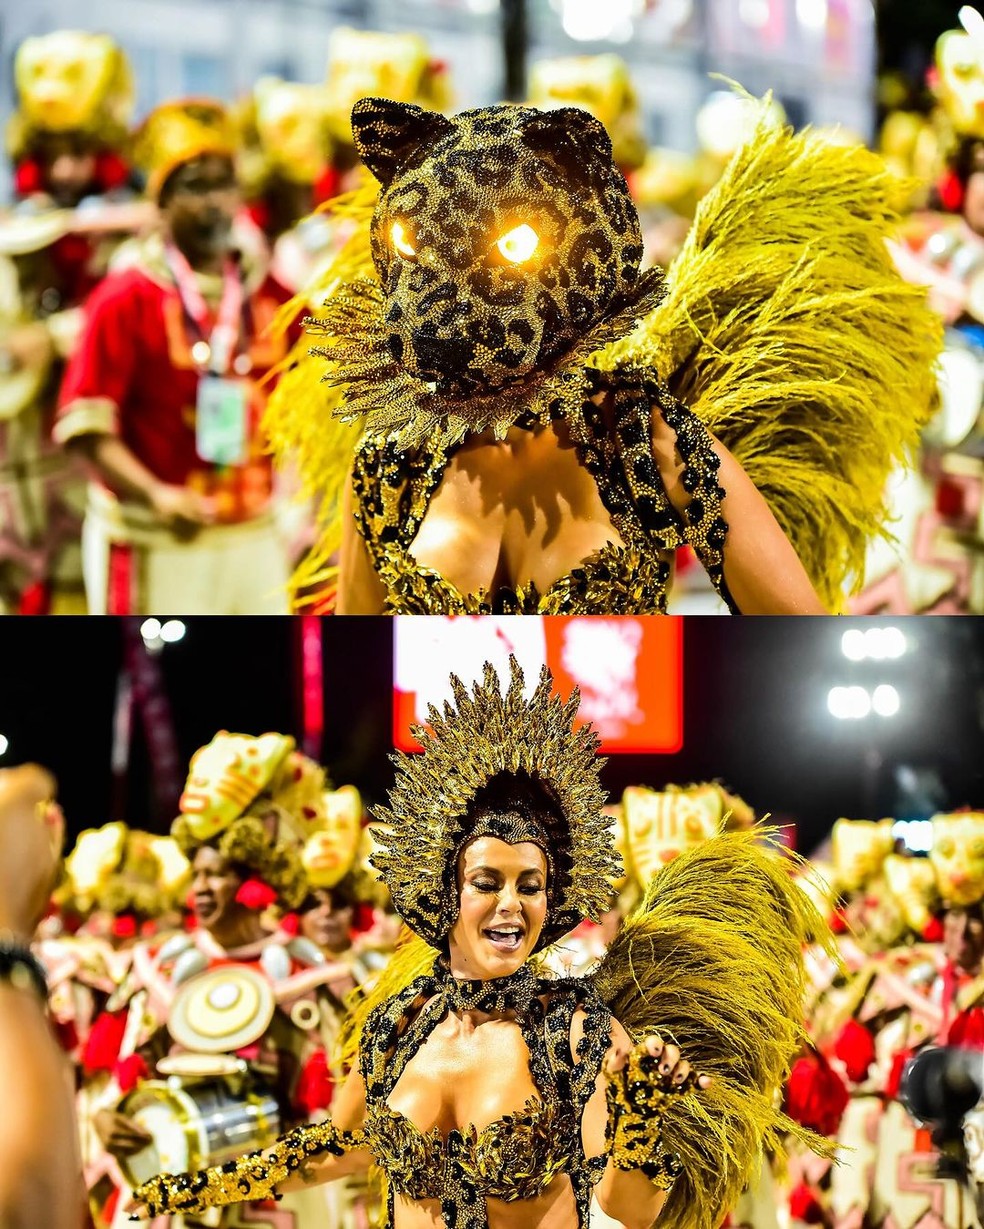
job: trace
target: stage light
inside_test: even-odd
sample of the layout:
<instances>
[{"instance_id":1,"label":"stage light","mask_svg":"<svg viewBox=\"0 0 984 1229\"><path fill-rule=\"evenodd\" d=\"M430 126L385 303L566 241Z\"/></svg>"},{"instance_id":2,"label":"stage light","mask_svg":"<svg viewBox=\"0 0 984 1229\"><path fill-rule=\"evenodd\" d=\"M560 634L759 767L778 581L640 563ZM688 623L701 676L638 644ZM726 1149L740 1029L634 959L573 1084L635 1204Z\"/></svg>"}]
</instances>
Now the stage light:
<instances>
[{"instance_id":1,"label":"stage light","mask_svg":"<svg viewBox=\"0 0 984 1229\"><path fill-rule=\"evenodd\" d=\"M159 640L161 636L162 625L158 619L152 617L146 619L141 625L140 632L143 639L148 642Z\"/></svg>"},{"instance_id":2,"label":"stage light","mask_svg":"<svg viewBox=\"0 0 984 1229\"><path fill-rule=\"evenodd\" d=\"M908 850L918 853L928 853L932 845L932 820L925 820L900 820L895 822L892 829L893 838L900 839Z\"/></svg>"},{"instance_id":3,"label":"stage light","mask_svg":"<svg viewBox=\"0 0 984 1229\"><path fill-rule=\"evenodd\" d=\"M861 661L865 656L865 647L864 632L857 628L850 628L843 633L841 639L841 648L844 656L853 661Z\"/></svg>"},{"instance_id":4,"label":"stage light","mask_svg":"<svg viewBox=\"0 0 984 1229\"><path fill-rule=\"evenodd\" d=\"M746 26L756 29L762 29L768 25L770 18L770 0L739 0L738 10L739 16Z\"/></svg>"},{"instance_id":5,"label":"stage light","mask_svg":"<svg viewBox=\"0 0 984 1229\"><path fill-rule=\"evenodd\" d=\"M862 631L858 628L850 628L843 633L841 639L842 654L850 660L857 662L869 659L878 661L899 658L904 655L907 649L907 642L904 633L897 626L874 626Z\"/></svg>"},{"instance_id":6,"label":"stage light","mask_svg":"<svg viewBox=\"0 0 984 1229\"><path fill-rule=\"evenodd\" d=\"M893 626L868 628L864 633L864 642L865 656L874 660L881 660L898 658L904 654L906 649L905 637L899 628Z\"/></svg>"},{"instance_id":7,"label":"stage light","mask_svg":"<svg viewBox=\"0 0 984 1229\"><path fill-rule=\"evenodd\" d=\"M601 41L615 37L617 41L625 41L624 34L627 25L631 33L633 20L644 11L644 0L609 0L603 5L596 0L561 0L562 27L568 36L577 41Z\"/></svg>"},{"instance_id":8,"label":"stage light","mask_svg":"<svg viewBox=\"0 0 984 1229\"><path fill-rule=\"evenodd\" d=\"M9 742L5 735L0 734L0 756L4 755L8 749L9 745Z\"/></svg>"},{"instance_id":9,"label":"stage light","mask_svg":"<svg viewBox=\"0 0 984 1229\"><path fill-rule=\"evenodd\" d=\"M828 17L828 0L796 0L796 12L799 23L803 28L817 32L822 32L826 29Z\"/></svg>"},{"instance_id":10,"label":"stage light","mask_svg":"<svg viewBox=\"0 0 984 1229\"><path fill-rule=\"evenodd\" d=\"M875 687L871 699L871 705L875 713L884 717L890 717L896 715L900 708L900 696L895 687L888 684L882 684Z\"/></svg>"},{"instance_id":11,"label":"stage light","mask_svg":"<svg viewBox=\"0 0 984 1229\"><path fill-rule=\"evenodd\" d=\"M183 639L186 633L186 625L180 620L172 619L165 622L159 632L159 638L166 643L175 643Z\"/></svg>"},{"instance_id":12,"label":"stage light","mask_svg":"<svg viewBox=\"0 0 984 1229\"><path fill-rule=\"evenodd\" d=\"M863 687L855 686L848 687L834 687L829 691L827 700L828 710L835 718L843 720L854 719L860 719L868 716L871 710L871 698L868 693Z\"/></svg>"},{"instance_id":13,"label":"stage light","mask_svg":"<svg viewBox=\"0 0 984 1229\"><path fill-rule=\"evenodd\" d=\"M886 658L894 659L903 656L908 648L905 636L900 628L893 626L889 626L882 629L884 654Z\"/></svg>"}]
</instances>

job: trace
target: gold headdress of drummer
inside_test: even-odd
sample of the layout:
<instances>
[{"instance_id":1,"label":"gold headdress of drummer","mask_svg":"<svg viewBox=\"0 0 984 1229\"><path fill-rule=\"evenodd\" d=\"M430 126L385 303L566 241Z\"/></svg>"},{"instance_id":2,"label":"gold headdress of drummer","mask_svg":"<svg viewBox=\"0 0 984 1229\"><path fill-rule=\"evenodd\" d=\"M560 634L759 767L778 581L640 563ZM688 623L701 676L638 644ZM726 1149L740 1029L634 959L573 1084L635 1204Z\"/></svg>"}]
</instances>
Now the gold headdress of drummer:
<instances>
[{"instance_id":1,"label":"gold headdress of drummer","mask_svg":"<svg viewBox=\"0 0 984 1229\"><path fill-rule=\"evenodd\" d=\"M173 912L176 920L190 879L190 863L173 839L130 828L119 821L81 832L72 851L66 859L64 878L56 894L56 902L64 909L85 918L103 914L115 939L133 938L144 923L164 921Z\"/></svg>"},{"instance_id":2,"label":"gold headdress of drummer","mask_svg":"<svg viewBox=\"0 0 984 1229\"><path fill-rule=\"evenodd\" d=\"M60 203L75 203L59 190L59 176L85 182L74 194L79 198L87 192L103 192L122 187L129 179L129 167L123 156L135 100L133 74L122 48L108 35L69 30L61 30L23 40L14 58L14 78L18 104L7 128L7 150L15 166L15 189L20 196L45 191Z\"/></svg>"},{"instance_id":3,"label":"gold headdress of drummer","mask_svg":"<svg viewBox=\"0 0 984 1229\"><path fill-rule=\"evenodd\" d=\"M244 868L271 891L280 905L292 908L301 902L308 888L301 853L308 840L327 825L325 770L297 749L292 737L274 732L256 736L220 731L209 744L197 751L190 762L188 778L180 802L181 813L172 826L172 834L190 859L206 844L216 848L223 858Z\"/></svg>"},{"instance_id":4,"label":"gold headdress of drummer","mask_svg":"<svg viewBox=\"0 0 984 1229\"><path fill-rule=\"evenodd\" d=\"M624 173L642 166L646 153L646 143L638 97L625 61L614 53L549 59L534 63L531 70L528 105L545 110L573 105L586 110L603 124L612 140L614 159Z\"/></svg>"},{"instance_id":5,"label":"gold headdress of drummer","mask_svg":"<svg viewBox=\"0 0 984 1229\"><path fill-rule=\"evenodd\" d=\"M227 110L220 102L208 99L184 99L163 104L149 113L134 137L134 156L136 164L146 175L148 196L157 201L168 179L179 167L209 155L216 155L234 161L237 153L237 141L235 127Z\"/></svg>"},{"instance_id":6,"label":"gold headdress of drummer","mask_svg":"<svg viewBox=\"0 0 984 1229\"><path fill-rule=\"evenodd\" d=\"M446 111L451 103L450 83L446 64L431 57L426 41L419 35L411 33L382 33L339 27L333 33L330 41L325 86L328 95L329 115L333 135L339 146L355 149L351 124L352 107L362 98L377 96L395 101L414 104L438 111Z\"/></svg>"}]
</instances>

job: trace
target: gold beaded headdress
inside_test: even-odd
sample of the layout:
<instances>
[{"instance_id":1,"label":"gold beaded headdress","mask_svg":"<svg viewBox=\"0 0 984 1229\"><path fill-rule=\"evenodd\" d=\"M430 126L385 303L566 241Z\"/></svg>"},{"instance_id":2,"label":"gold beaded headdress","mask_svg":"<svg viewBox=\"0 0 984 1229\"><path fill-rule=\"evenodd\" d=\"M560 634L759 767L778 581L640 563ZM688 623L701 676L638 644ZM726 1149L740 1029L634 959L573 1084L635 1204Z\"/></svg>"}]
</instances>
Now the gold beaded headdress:
<instances>
[{"instance_id":1,"label":"gold beaded headdress","mask_svg":"<svg viewBox=\"0 0 984 1229\"><path fill-rule=\"evenodd\" d=\"M503 695L493 665L485 663L483 680L469 692L457 676L450 679L455 703L428 709L429 728L414 727L414 736L424 745L422 753L393 755L399 772L386 807L375 808L379 846L371 860L389 887L396 909L411 928L433 946L441 947L458 913L455 860L464 843L489 825L475 826L475 799L493 779L513 778L556 800L556 806L532 807L536 816L503 816L504 832L512 822L514 839L542 841L556 881L548 884L549 909L539 946L551 942L588 917L596 918L612 899L610 880L619 871L610 824L601 811L606 798L599 779L598 738L590 727L573 728L580 696L576 689L565 703L551 691L552 677L544 667L532 697L525 698L523 671L515 658L510 658L510 683ZM534 819L543 836L531 835L530 820Z\"/></svg>"}]
</instances>

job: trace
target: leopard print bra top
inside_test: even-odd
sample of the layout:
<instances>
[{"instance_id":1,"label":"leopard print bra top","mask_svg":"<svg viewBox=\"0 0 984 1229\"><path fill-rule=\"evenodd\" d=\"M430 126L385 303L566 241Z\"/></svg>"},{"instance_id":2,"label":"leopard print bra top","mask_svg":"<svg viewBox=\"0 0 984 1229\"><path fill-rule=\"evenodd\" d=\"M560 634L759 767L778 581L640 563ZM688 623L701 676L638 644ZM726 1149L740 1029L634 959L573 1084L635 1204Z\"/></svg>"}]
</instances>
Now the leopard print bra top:
<instances>
[{"instance_id":1,"label":"leopard print bra top","mask_svg":"<svg viewBox=\"0 0 984 1229\"><path fill-rule=\"evenodd\" d=\"M532 1097L518 1112L503 1116L479 1130L472 1126L442 1136L438 1128L422 1133L407 1117L379 1102L370 1105L364 1129L367 1144L375 1156L383 1159L390 1186L395 1193L417 1200L446 1198L447 1193L469 1187L469 1198L494 1198L508 1202L539 1196L559 1174L570 1170L575 1124L559 1110L555 1102Z\"/></svg>"},{"instance_id":2,"label":"leopard print bra top","mask_svg":"<svg viewBox=\"0 0 984 1229\"><path fill-rule=\"evenodd\" d=\"M534 585L463 594L444 576L417 563L410 549L454 452L439 445L411 452L402 451L388 437L367 437L358 448L353 475L356 520L374 567L386 590L385 613L426 614L637 614L665 613L674 551L685 543L691 545L721 596L734 609L723 579L723 549L728 528L720 508L724 493L717 481L719 461L701 421L649 376L587 370L586 394L578 413L564 415L581 464L593 475L603 502L624 545L607 544L542 593ZM677 447L685 465L682 481L691 498L683 517L670 505L651 449L651 424L654 404L677 435ZM609 393L610 417L591 398L601 392Z\"/></svg>"},{"instance_id":3,"label":"leopard print bra top","mask_svg":"<svg viewBox=\"0 0 984 1229\"><path fill-rule=\"evenodd\" d=\"M536 1092L521 1108L479 1129L472 1126L443 1135L438 1128L424 1132L386 1103L409 1062L449 1008L440 976L426 975L374 1010L363 1029L360 1066L366 1089L365 1143L387 1176L389 1221L392 1225L394 1196L439 1200L447 1229L487 1229L486 1199L510 1202L538 1197L560 1174L569 1176L580 1228L586 1229L592 1191L603 1170L606 1157L586 1158L579 1127L585 1106L593 1091L611 1035L611 1016L589 981L535 981L525 966L520 975L530 981L529 992L517 1020L530 1056L530 1072ZM577 1010L584 1012L584 1026L576 1057L572 1060L570 1036L573 1017ZM497 979L496 985L506 987L511 979Z\"/></svg>"}]
</instances>

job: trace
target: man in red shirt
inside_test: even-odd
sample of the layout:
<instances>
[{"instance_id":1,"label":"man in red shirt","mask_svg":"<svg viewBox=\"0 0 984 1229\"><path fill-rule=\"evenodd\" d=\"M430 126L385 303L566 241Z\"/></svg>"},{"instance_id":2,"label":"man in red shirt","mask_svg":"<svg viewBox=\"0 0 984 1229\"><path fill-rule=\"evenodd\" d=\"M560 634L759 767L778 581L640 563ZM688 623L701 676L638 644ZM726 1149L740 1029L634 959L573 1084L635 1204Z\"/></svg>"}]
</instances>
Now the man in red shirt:
<instances>
[{"instance_id":1,"label":"man in red shirt","mask_svg":"<svg viewBox=\"0 0 984 1229\"><path fill-rule=\"evenodd\" d=\"M82 541L87 594L92 613L276 613L286 611L287 554L274 517L272 468L259 425L267 390L260 383L295 338L269 335L268 327L288 293L266 273L263 260L237 249L233 226L239 206L231 125L220 103L193 101L166 104L149 115L137 138L137 158L148 171L148 194L159 203L162 230L134 247L127 262L105 279L89 300L83 337L63 380L55 438L87 458L100 480L91 487Z\"/></svg>"}]
</instances>

